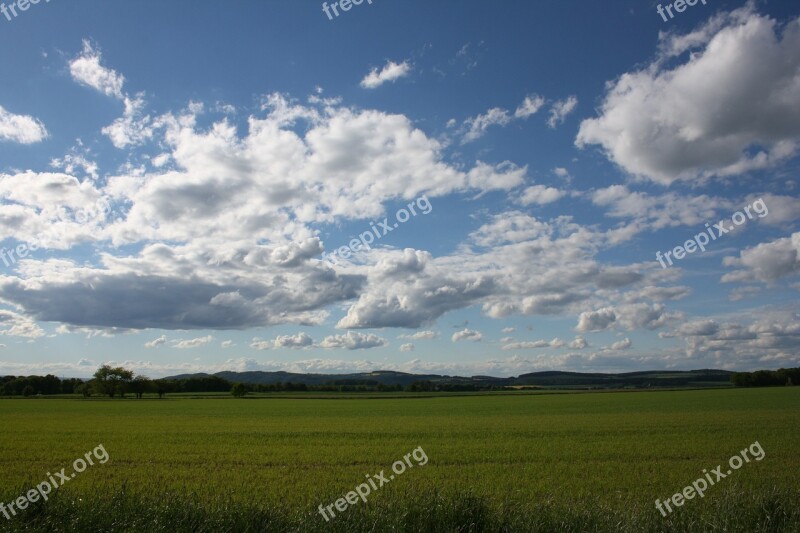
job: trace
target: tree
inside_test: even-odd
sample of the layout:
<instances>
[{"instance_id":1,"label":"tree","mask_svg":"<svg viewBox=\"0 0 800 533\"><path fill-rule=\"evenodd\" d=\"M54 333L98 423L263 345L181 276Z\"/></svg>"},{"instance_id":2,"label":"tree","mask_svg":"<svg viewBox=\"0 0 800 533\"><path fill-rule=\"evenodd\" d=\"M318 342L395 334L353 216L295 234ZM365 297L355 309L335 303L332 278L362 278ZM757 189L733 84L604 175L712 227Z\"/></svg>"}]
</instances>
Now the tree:
<instances>
[{"instance_id":1,"label":"tree","mask_svg":"<svg viewBox=\"0 0 800 533\"><path fill-rule=\"evenodd\" d=\"M83 380L76 378L69 378L61 381L61 394L69 394L78 393L77 387L83 384Z\"/></svg>"},{"instance_id":2,"label":"tree","mask_svg":"<svg viewBox=\"0 0 800 533\"><path fill-rule=\"evenodd\" d=\"M102 365L95 373L92 382L94 390L101 394L109 396L111 398L118 394L123 398L127 386L133 379L133 372L122 367L113 368L108 365Z\"/></svg>"},{"instance_id":3,"label":"tree","mask_svg":"<svg viewBox=\"0 0 800 533\"><path fill-rule=\"evenodd\" d=\"M175 387L173 382L164 379L160 379L152 382L154 390L158 395L159 399L163 398L167 392L175 392Z\"/></svg>"},{"instance_id":4,"label":"tree","mask_svg":"<svg viewBox=\"0 0 800 533\"><path fill-rule=\"evenodd\" d=\"M26 385L28 386L25 386L22 392L23 396L28 397L29 397L35 394L36 392L32 386L30 385Z\"/></svg>"},{"instance_id":5,"label":"tree","mask_svg":"<svg viewBox=\"0 0 800 533\"><path fill-rule=\"evenodd\" d=\"M78 394L82 394L83 397L86 398L90 397L92 393L92 387L90 383L82 383L74 387L74 392Z\"/></svg>"},{"instance_id":6,"label":"tree","mask_svg":"<svg viewBox=\"0 0 800 533\"><path fill-rule=\"evenodd\" d=\"M239 398L245 396L248 392L247 386L242 383L236 383L231 390L231 394L235 397Z\"/></svg>"},{"instance_id":7,"label":"tree","mask_svg":"<svg viewBox=\"0 0 800 533\"><path fill-rule=\"evenodd\" d=\"M132 381L130 385L131 391L135 394L137 399L141 399L144 393L150 391L152 386L151 380L145 376L140 375L135 377Z\"/></svg>"}]
</instances>

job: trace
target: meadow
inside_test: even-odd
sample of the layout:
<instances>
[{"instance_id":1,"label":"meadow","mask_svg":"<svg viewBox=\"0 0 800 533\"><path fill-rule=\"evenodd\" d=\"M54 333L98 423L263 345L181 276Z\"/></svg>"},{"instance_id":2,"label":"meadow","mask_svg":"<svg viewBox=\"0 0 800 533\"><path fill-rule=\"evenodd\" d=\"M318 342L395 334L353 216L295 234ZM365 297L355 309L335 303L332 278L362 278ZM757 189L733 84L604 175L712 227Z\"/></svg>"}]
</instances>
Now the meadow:
<instances>
[{"instance_id":1,"label":"meadow","mask_svg":"<svg viewBox=\"0 0 800 533\"><path fill-rule=\"evenodd\" d=\"M0 399L0 502L11 502L43 480L102 443L111 458L106 464L93 466L10 521L0 515L0 531L723 531L800 531L800 387L775 388L560 394L443 395L376 397L338 395L331 399L287 395L237 399L227 397L146 399ZM767 454L762 461L747 464L665 518L654 507L655 498L666 499L757 440ZM317 509L343 497L369 475L391 470L391 464L421 445L430 462L415 467L327 523Z\"/></svg>"}]
</instances>

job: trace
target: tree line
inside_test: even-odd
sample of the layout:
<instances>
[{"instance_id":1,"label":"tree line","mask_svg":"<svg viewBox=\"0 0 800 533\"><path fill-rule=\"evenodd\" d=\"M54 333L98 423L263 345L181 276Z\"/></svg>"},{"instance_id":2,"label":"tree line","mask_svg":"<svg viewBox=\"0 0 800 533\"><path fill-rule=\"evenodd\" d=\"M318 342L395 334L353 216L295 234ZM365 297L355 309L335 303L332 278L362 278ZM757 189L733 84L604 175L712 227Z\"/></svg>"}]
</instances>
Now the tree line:
<instances>
[{"instance_id":1,"label":"tree line","mask_svg":"<svg viewBox=\"0 0 800 533\"><path fill-rule=\"evenodd\" d=\"M129 393L140 399L147 393L156 394L161 398L170 393L192 393L229 392L238 397L251 393L285 392L421 392L442 391L446 392L487 390L485 386L474 384L458 384L436 383L429 381L416 381L405 386L398 384L386 384L372 380L356 380L350 379L336 380L323 384L312 384L285 382L262 384L235 383L216 376L197 377L178 379L152 379L121 367L103 365L95 373L92 379L86 380L75 378L61 379L53 375L39 376L10 376L0 377L0 396L28 396L70 394L78 394L85 397L100 396L112 398L123 398Z\"/></svg>"},{"instance_id":2,"label":"tree line","mask_svg":"<svg viewBox=\"0 0 800 533\"><path fill-rule=\"evenodd\" d=\"M167 393L228 392L232 390L233 384L226 380L213 376L182 379L151 379L143 375L136 375L133 371L120 367L112 367L104 364L95 373L92 379L86 380L75 378L61 379L53 375L39 376L8 376L0 377L0 396L27 396L69 394L79 394L85 397L99 396L116 397L125 397L127 393L141 399L145 393L153 393L163 398Z\"/></svg>"},{"instance_id":3,"label":"tree line","mask_svg":"<svg viewBox=\"0 0 800 533\"><path fill-rule=\"evenodd\" d=\"M784 369L782 368L776 371L762 370L751 372L737 372L731 375L731 381L735 386L744 387L759 387L795 385L800 384L800 368L794 368Z\"/></svg>"},{"instance_id":4,"label":"tree line","mask_svg":"<svg viewBox=\"0 0 800 533\"><path fill-rule=\"evenodd\" d=\"M373 380L355 380L351 379L335 380L325 384L308 385L304 383L280 382L265 384L235 383L216 376L209 376L178 379L152 379L121 367L103 365L95 373L91 381L74 378L61 379L53 375L39 376L0 376L0 396L34 396L79 394L85 397L97 396L122 397L131 394L140 399L147 393L156 394L161 398L170 393L194 393L229 392L238 397L254 392L260 393L273 392L448 392L502 390L502 386L472 383L444 383L420 380L404 386L400 384L389 385ZM800 368L782 369L776 370L762 370L751 372L736 372L730 375L731 382L738 387L757 387L795 385L800 384Z\"/></svg>"}]
</instances>

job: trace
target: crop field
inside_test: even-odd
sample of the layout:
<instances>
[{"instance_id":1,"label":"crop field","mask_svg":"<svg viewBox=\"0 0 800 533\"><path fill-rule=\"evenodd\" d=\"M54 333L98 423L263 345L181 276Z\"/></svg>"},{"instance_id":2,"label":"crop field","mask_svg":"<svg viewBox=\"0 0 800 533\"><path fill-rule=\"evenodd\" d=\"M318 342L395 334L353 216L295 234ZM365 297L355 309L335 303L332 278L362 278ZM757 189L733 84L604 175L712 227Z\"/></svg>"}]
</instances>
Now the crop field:
<instances>
[{"instance_id":1,"label":"crop field","mask_svg":"<svg viewBox=\"0 0 800 533\"><path fill-rule=\"evenodd\" d=\"M800 388L767 389L554 394L322 399L252 398L83 400L53 399L0 400L0 501L9 503L64 467L71 472L73 462L102 443L110 460L93 465L11 520L0 517L0 531L63 531L404 531L657 530L800 531ZM765 453L763 460L749 462L664 518L654 506L655 498L668 499L698 478L758 440ZM318 512L382 470L389 474L393 463L420 446L428 463L415 462L401 475L327 522Z\"/></svg>"}]
</instances>

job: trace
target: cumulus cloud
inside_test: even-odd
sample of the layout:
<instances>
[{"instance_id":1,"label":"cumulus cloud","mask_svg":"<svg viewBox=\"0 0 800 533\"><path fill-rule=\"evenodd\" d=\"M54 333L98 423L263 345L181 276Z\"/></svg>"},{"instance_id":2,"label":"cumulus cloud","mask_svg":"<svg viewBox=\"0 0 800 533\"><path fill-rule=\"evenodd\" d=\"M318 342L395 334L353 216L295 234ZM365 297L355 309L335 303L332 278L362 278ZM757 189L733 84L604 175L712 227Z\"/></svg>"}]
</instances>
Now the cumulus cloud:
<instances>
[{"instance_id":1,"label":"cumulus cloud","mask_svg":"<svg viewBox=\"0 0 800 533\"><path fill-rule=\"evenodd\" d=\"M663 304L650 304L642 302L631 304L626 304L615 307L607 307L594 311L581 312L575 331L581 332L593 332L606 330L613 327L617 327L631 331L641 328L651 330L659 329L681 318L680 313L670 313Z\"/></svg>"},{"instance_id":2,"label":"cumulus cloud","mask_svg":"<svg viewBox=\"0 0 800 533\"><path fill-rule=\"evenodd\" d=\"M256 337L252 339L252 340L249 346L256 350L270 350L273 346L273 342L269 340L264 340L260 338Z\"/></svg>"},{"instance_id":3,"label":"cumulus cloud","mask_svg":"<svg viewBox=\"0 0 800 533\"><path fill-rule=\"evenodd\" d=\"M410 352L415 350L415 345L412 343L405 343L400 346L399 350L402 352Z\"/></svg>"},{"instance_id":4,"label":"cumulus cloud","mask_svg":"<svg viewBox=\"0 0 800 533\"><path fill-rule=\"evenodd\" d=\"M723 265L737 269L722 276L722 282L735 282L758 281L770 283L800 273L800 231L790 236L742 250L739 257L726 257L723 261Z\"/></svg>"},{"instance_id":5,"label":"cumulus cloud","mask_svg":"<svg viewBox=\"0 0 800 533\"><path fill-rule=\"evenodd\" d=\"M133 98L125 96L123 100L124 104L124 112L122 117L117 119L110 125L103 128L102 132L107 135L115 147L121 149L130 146L139 145L153 137L155 126L150 116L144 113L145 103L143 97L140 95Z\"/></svg>"},{"instance_id":6,"label":"cumulus cloud","mask_svg":"<svg viewBox=\"0 0 800 533\"><path fill-rule=\"evenodd\" d=\"M495 283L486 278L463 275L436 266L430 253L409 249L387 253L370 271L368 277L368 288L349 309L347 314L336 326L340 328L358 328L397 327L416 328L431 322L448 311L467 306L490 294L495 289Z\"/></svg>"},{"instance_id":7,"label":"cumulus cloud","mask_svg":"<svg viewBox=\"0 0 800 533\"><path fill-rule=\"evenodd\" d=\"M7 310L0 309L0 335L23 337L34 339L44 336L44 331L35 322L20 314Z\"/></svg>"},{"instance_id":8,"label":"cumulus cloud","mask_svg":"<svg viewBox=\"0 0 800 533\"><path fill-rule=\"evenodd\" d=\"M440 145L412 126L407 117L336 107L302 107L277 94L266 97L264 118L251 117L249 133L242 137L224 120L205 131L197 129L191 113L164 118L163 140L179 170L159 167L145 177L135 174L111 176L102 191L70 176L29 173L2 177L0 185L16 196L17 205L3 205L0 221L15 238L27 240L52 227L55 237L44 247L63 249L80 242L138 246L139 254L119 256L109 249L92 267L55 259L27 267L16 277L0 278L0 295L24 309L27 315L81 327L106 327L174 329L235 329L276 324L317 324L329 314L324 307L356 297L369 276L364 273L339 273L313 259L324 247L310 225L377 217L383 213L384 203L407 196L440 196L457 191L477 191L517 187L524 179L525 170L507 164L493 167L482 162L465 172L441 162ZM437 299L440 303L418 317L388 323L413 327L463 304L450 296L450 286L461 286L462 302L474 301L490 292L491 283L446 276L440 277L447 289L432 279L419 286L419 304ZM56 203L84 205L105 193L128 207L115 219L90 225L60 223L56 230L42 205L58 191ZM357 319L368 302L361 300L341 327L363 327L368 321ZM120 288L127 287L136 305L117 306ZM310 121L303 137L291 128L296 120ZM239 292L239 304L232 309L221 295ZM84 302L83 313L75 314L73 303L78 294ZM373 185L376 171L387 177L380 189ZM83 290L91 282L94 291Z\"/></svg>"},{"instance_id":9,"label":"cumulus cloud","mask_svg":"<svg viewBox=\"0 0 800 533\"><path fill-rule=\"evenodd\" d=\"M163 335L158 338L151 341L144 343L144 347L149 349L151 348L155 348L159 346L164 345L167 341L167 339L165 335Z\"/></svg>"},{"instance_id":10,"label":"cumulus cloud","mask_svg":"<svg viewBox=\"0 0 800 533\"><path fill-rule=\"evenodd\" d=\"M179 340L174 342L173 348L182 349L191 349L203 346L210 344L213 340L213 336L209 336L201 337L188 340Z\"/></svg>"},{"instance_id":11,"label":"cumulus cloud","mask_svg":"<svg viewBox=\"0 0 800 533\"><path fill-rule=\"evenodd\" d=\"M121 149L126 147L139 145L152 138L155 128L161 124L155 124L152 118L144 113L145 103L143 95L130 96L123 91L124 76L109 68L105 67L101 63L103 55L88 41L84 40L82 53L68 63L73 80L83 85L93 88L106 95L111 96L123 102L124 106L123 116L116 120L110 125L103 128L102 132L108 136L114 146Z\"/></svg>"},{"instance_id":12,"label":"cumulus cloud","mask_svg":"<svg viewBox=\"0 0 800 533\"><path fill-rule=\"evenodd\" d=\"M550 347L551 348L560 348L564 346L564 342L560 338L555 338L550 341L541 340L535 341L514 342L506 344L501 348L504 350L512 350L533 349Z\"/></svg>"},{"instance_id":13,"label":"cumulus cloud","mask_svg":"<svg viewBox=\"0 0 800 533\"><path fill-rule=\"evenodd\" d=\"M615 351L625 350L632 347L632 342L629 338L625 338L621 340L613 343L609 348L610 350Z\"/></svg>"},{"instance_id":14,"label":"cumulus cloud","mask_svg":"<svg viewBox=\"0 0 800 533\"><path fill-rule=\"evenodd\" d=\"M711 362L715 367L726 368L762 368L768 365L775 368L797 366L800 359L797 354L800 349L800 323L797 312L783 309L760 308L744 314L740 317L727 317L723 319L697 319L680 325L677 329L663 334L664 337L675 337L683 339L686 344L685 352L687 357L696 360L703 359Z\"/></svg>"},{"instance_id":15,"label":"cumulus cloud","mask_svg":"<svg viewBox=\"0 0 800 533\"><path fill-rule=\"evenodd\" d=\"M566 195L565 192L553 187L549 187L542 185L534 185L525 189L519 199L519 201L522 205L527 206L532 204L545 205L557 201Z\"/></svg>"},{"instance_id":16,"label":"cumulus cloud","mask_svg":"<svg viewBox=\"0 0 800 533\"><path fill-rule=\"evenodd\" d=\"M274 348L291 348L295 349L308 347L313 345L313 340L306 332L302 332L295 335L288 335L278 336L274 342Z\"/></svg>"},{"instance_id":17,"label":"cumulus cloud","mask_svg":"<svg viewBox=\"0 0 800 533\"><path fill-rule=\"evenodd\" d=\"M398 338L413 340L429 340L434 339L438 337L438 333L434 331L428 330L420 331L411 334L404 334L399 336Z\"/></svg>"},{"instance_id":18,"label":"cumulus cloud","mask_svg":"<svg viewBox=\"0 0 800 533\"><path fill-rule=\"evenodd\" d=\"M0 297L28 320L59 322L76 331L171 330L238 330L283 324L319 325L343 308L336 326L346 330L389 327L428 328L446 312L478 305L492 319L513 315L565 315L614 304L619 311L619 326L660 327L668 314L664 308L641 308L648 320L637 322L619 305L641 305L645 283L653 294L673 291L648 278L644 265L607 267L595 258L611 242L610 233L576 223L569 215L543 220L515 210L490 214L477 212L478 227L448 255L435 256L425 250L373 247L359 264L328 265L317 259L330 243L323 242L320 227L381 219L389 205L425 194L431 198L516 189L526 182L527 168L508 163L448 164L443 154L446 146L422 131L406 116L343 106L340 100L317 97L304 106L288 95L265 94L262 109L248 118L244 127L227 119L198 121L204 105L192 102L183 110L149 119L141 99L123 93L122 77L110 72L90 78L98 90L122 97L129 123L105 131L116 145L128 148L151 139L157 146L157 164L124 167L101 184L63 174L30 172L0 176L3 198L0 223L14 238L24 239L52 225L59 215L45 206L54 199L69 209L109 196L114 204L114 216L91 225L62 221L63 232L46 247L50 253L79 243L97 246L88 262L51 254L42 260L21 262L13 275L0 276ZM351 332L325 338L318 346L353 349L386 345L383 338ZM314 340L300 334L272 340L252 339L254 349L311 347ZM533 202L548 203L562 193L554 188L533 186L525 196ZM526 119L541 102L531 95L514 111L512 120ZM410 340L434 338L433 330L411 334ZM172 341L189 347L199 339ZM476 340L477 331L462 338Z\"/></svg>"},{"instance_id":19,"label":"cumulus cloud","mask_svg":"<svg viewBox=\"0 0 800 533\"><path fill-rule=\"evenodd\" d=\"M388 82L393 82L410 74L411 70L411 65L407 60L400 63L396 63L392 61L388 61L384 67L380 71L375 67L364 77L360 83L361 87L367 89L374 89Z\"/></svg>"},{"instance_id":20,"label":"cumulus cloud","mask_svg":"<svg viewBox=\"0 0 800 533\"><path fill-rule=\"evenodd\" d=\"M591 197L593 204L606 209L606 216L628 220L636 225L639 231L647 229L662 229L666 227L689 226L699 226L706 222L718 220L717 215L723 211L727 213L739 207L729 200L704 194L689 196L671 192L652 195L638 191L633 191L626 185L613 185L592 192Z\"/></svg>"},{"instance_id":21,"label":"cumulus cloud","mask_svg":"<svg viewBox=\"0 0 800 533\"><path fill-rule=\"evenodd\" d=\"M23 144L31 144L40 142L48 137L48 133L44 125L37 119L28 115L18 115L7 111L4 107L0 106L0 141L8 141Z\"/></svg>"},{"instance_id":22,"label":"cumulus cloud","mask_svg":"<svg viewBox=\"0 0 800 533\"><path fill-rule=\"evenodd\" d=\"M258 338L254 338L250 346L255 349L264 350L273 348L276 349L283 348L298 349L312 347L314 343L312 338L306 332L302 332L295 335L282 335L271 341Z\"/></svg>"},{"instance_id":23,"label":"cumulus cloud","mask_svg":"<svg viewBox=\"0 0 800 533\"><path fill-rule=\"evenodd\" d=\"M581 337L577 337L567 345L571 349L586 349L589 345L585 338Z\"/></svg>"},{"instance_id":24,"label":"cumulus cloud","mask_svg":"<svg viewBox=\"0 0 800 533\"><path fill-rule=\"evenodd\" d=\"M453 334L451 338L452 342L456 342L464 340L467 340L475 342L481 341L483 337L482 333L466 328L460 331Z\"/></svg>"},{"instance_id":25,"label":"cumulus cloud","mask_svg":"<svg viewBox=\"0 0 800 533\"><path fill-rule=\"evenodd\" d=\"M631 174L663 184L700 177L733 175L760 168L767 168L797 153L800 128L800 19L794 19L781 29L774 19L754 13L752 3L743 8L716 16L699 29L685 35L663 33L660 55L648 67L623 75L611 85L600 110L600 116L582 122L576 143L580 147L593 144L601 145L611 160Z\"/></svg>"},{"instance_id":26,"label":"cumulus cloud","mask_svg":"<svg viewBox=\"0 0 800 533\"><path fill-rule=\"evenodd\" d=\"M70 73L75 81L95 89L107 95L121 100L124 98L122 90L125 79L123 75L101 65L101 53L88 40L84 40L82 53L69 63Z\"/></svg>"},{"instance_id":27,"label":"cumulus cloud","mask_svg":"<svg viewBox=\"0 0 800 533\"><path fill-rule=\"evenodd\" d=\"M612 308L603 308L596 311L589 311L581 313L576 328L577 331L582 332L599 331L607 329L617 320L617 316L615 312Z\"/></svg>"},{"instance_id":28,"label":"cumulus cloud","mask_svg":"<svg viewBox=\"0 0 800 533\"><path fill-rule=\"evenodd\" d=\"M336 348L343 348L349 350L367 349L385 346L389 343L387 340L376 335L372 334L365 334L358 332L349 331L343 335L333 335L324 338L320 345L323 348L333 349Z\"/></svg>"}]
</instances>

